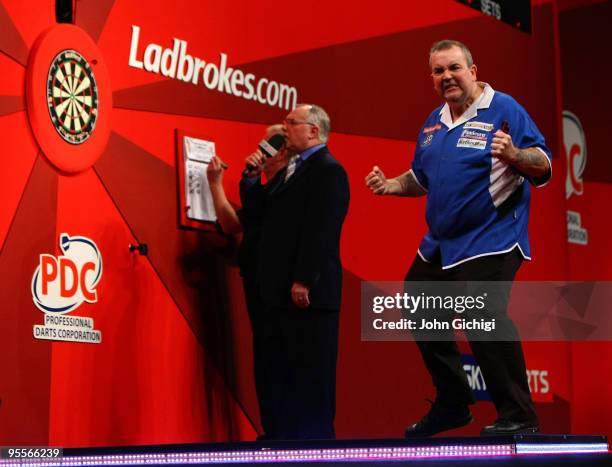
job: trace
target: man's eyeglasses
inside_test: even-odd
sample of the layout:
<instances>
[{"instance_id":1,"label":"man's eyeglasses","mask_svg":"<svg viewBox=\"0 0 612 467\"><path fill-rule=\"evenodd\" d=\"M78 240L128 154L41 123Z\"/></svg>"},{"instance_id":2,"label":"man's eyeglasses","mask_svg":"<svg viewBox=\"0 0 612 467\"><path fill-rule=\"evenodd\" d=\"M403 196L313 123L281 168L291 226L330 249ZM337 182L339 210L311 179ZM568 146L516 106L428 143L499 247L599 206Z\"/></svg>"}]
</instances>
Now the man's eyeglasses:
<instances>
[{"instance_id":1,"label":"man's eyeglasses","mask_svg":"<svg viewBox=\"0 0 612 467\"><path fill-rule=\"evenodd\" d=\"M283 122L286 125L292 126L296 126L302 124L304 124L312 126L317 126L317 125L311 122L306 121L302 121L289 118L290 119L284 119Z\"/></svg>"}]
</instances>

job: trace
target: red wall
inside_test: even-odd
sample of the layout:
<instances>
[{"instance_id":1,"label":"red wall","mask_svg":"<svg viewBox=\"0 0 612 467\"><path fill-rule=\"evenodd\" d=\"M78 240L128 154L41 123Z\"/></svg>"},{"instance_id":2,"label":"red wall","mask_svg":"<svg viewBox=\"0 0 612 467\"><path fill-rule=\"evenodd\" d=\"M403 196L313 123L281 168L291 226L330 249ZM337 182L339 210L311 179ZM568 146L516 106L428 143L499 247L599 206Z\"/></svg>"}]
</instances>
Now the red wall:
<instances>
[{"instance_id":1,"label":"red wall","mask_svg":"<svg viewBox=\"0 0 612 467\"><path fill-rule=\"evenodd\" d=\"M582 174L583 190L581 195L573 194L567 199L567 209L581 214L581 225L588 231L588 245L568 244L567 252L570 263L570 279L577 281L612 281L612 267L609 260L612 250L610 239L612 235L612 221L607 205L612 196L612 163L610 159L608 139L609 127L605 110L612 102L608 91L610 74L612 66L607 60L600 60L597 53L590 53L595 44L604 43L607 39L607 30L612 13L612 1L592 1L588 2L561 2L561 9L559 18L562 73L563 109L571 112L578 117L584 130L586 153L586 165ZM602 432L612 434L612 405L607 397L601 396L612 393L612 344L608 342L577 342L572 344L571 352L572 430L585 433Z\"/></svg>"},{"instance_id":2,"label":"red wall","mask_svg":"<svg viewBox=\"0 0 612 467\"><path fill-rule=\"evenodd\" d=\"M340 437L396 437L427 409L424 399L432 395L431 383L413 343L360 342L360 285L363 280L402 280L425 230L422 201L374 198L364 186L363 178L375 163L392 175L409 168L418 128L438 101L428 77L427 52L433 42L446 36L462 40L471 47L481 79L516 97L534 117L555 155L552 183L534 193L530 228L534 260L521 269L522 280L583 279L575 270L581 258L566 242L565 163L560 134L561 70L555 3L536 2L531 36L450 0L438 0L417 5L399 0L386 0L358 6L347 0L312 3L180 1L151 0L145 3L122 0L76 0L76 25L94 38L108 71L112 100L109 141L95 165L78 174L60 173L41 152L26 110L24 82L36 38L55 22L52 2L0 0L0 120L3 129L0 178L3 202L0 208L0 318L5 330L0 346L0 422L0 444L51 444L69 446L169 443L254 439L258 417L251 372L250 336L239 278L232 262L233 241L215 233L178 229L175 129L215 140L218 154L230 165L225 182L231 200L237 202L237 185L244 157L251 152L266 125L282 120L285 111L129 67L131 25L141 27L140 42L171 47L173 38L186 40L191 55L214 60L227 53L229 65L298 88L298 101L317 102L331 113L333 131L329 147L349 172L352 200L341 243L345 271L339 359L337 432ZM43 314L32 303L30 284L40 253L59 254L58 237L62 232L89 237L97 243L104 260L104 275L98 289L99 303L82 305L74 314L92 317L104 336L100 345L33 340L32 325L41 323ZM606 432L610 425L590 421L598 397L591 397L601 350L610 354L605 344L594 347L564 343L527 343L527 367L550 371L550 393L537 396L544 431ZM456 434L475 434L495 417L491 403L479 402L474 410L478 422ZM607 243L604 236L592 239L591 258L603 269ZM148 243L149 257L128 253L128 243ZM595 180L585 196L604 196L609 185ZM590 279L606 278L610 270L597 270ZM593 366L578 364L586 358Z\"/></svg>"}]
</instances>

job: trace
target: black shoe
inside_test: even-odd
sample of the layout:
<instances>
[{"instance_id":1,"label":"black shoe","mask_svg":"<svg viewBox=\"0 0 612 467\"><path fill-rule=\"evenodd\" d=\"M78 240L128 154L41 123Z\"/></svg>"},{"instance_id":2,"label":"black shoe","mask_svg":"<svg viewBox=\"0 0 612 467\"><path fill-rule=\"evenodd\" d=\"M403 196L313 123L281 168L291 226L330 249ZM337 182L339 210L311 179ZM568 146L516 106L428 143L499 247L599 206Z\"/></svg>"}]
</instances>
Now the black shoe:
<instances>
[{"instance_id":1,"label":"black shoe","mask_svg":"<svg viewBox=\"0 0 612 467\"><path fill-rule=\"evenodd\" d=\"M406 429L405 434L405 438L420 437L429 437L441 432L465 426L473 421L473 417L467 406L453 407L445 407L439 404L433 403L430 411L418 422Z\"/></svg>"},{"instance_id":2,"label":"black shoe","mask_svg":"<svg viewBox=\"0 0 612 467\"><path fill-rule=\"evenodd\" d=\"M507 435L524 434L534 434L539 432L539 427L537 422L529 421L531 422L516 422L502 419L498 419L494 424L484 427L481 431L481 436Z\"/></svg>"}]
</instances>

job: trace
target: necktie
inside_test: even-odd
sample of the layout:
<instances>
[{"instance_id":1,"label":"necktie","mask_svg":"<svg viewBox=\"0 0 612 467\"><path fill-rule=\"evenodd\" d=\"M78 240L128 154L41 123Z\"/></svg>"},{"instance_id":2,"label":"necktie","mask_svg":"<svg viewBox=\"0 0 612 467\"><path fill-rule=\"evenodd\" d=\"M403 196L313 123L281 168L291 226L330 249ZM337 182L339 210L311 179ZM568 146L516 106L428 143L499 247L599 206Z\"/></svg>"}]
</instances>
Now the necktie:
<instances>
[{"instance_id":1,"label":"necktie","mask_svg":"<svg viewBox=\"0 0 612 467\"><path fill-rule=\"evenodd\" d=\"M296 169L297 163L299 160L299 155L294 155L296 156L292 156L288 164L287 169L284 180L285 182L292 176Z\"/></svg>"}]
</instances>

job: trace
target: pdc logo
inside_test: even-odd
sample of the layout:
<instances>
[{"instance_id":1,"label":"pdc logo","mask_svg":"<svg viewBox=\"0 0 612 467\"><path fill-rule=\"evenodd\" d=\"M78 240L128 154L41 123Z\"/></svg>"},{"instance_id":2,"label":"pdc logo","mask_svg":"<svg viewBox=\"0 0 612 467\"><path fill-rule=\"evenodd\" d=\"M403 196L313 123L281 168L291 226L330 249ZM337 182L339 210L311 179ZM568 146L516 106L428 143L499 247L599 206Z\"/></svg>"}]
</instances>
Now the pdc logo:
<instances>
[{"instance_id":1,"label":"pdc logo","mask_svg":"<svg viewBox=\"0 0 612 467\"><path fill-rule=\"evenodd\" d=\"M585 136L582 126L577 116L568 111L563 111L563 133L567 164L566 193L566 199L569 199L572 194L579 195L583 195L583 174L586 166L587 158L587 152Z\"/></svg>"},{"instance_id":2,"label":"pdc logo","mask_svg":"<svg viewBox=\"0 0 612 467\"><path fill-rule=\"evenodd\" d=\"M39 264L34 273L31 286L34 304L42 311L46 313L62 314L70 312L80 306L83 302L92 303L97 303L97 293L96 288L101 278L103 269L102 258L95 242L88 238L80 236L71 237L65 233L61 233L59 245L63 255L56 257L49 254L41 254Z\"/></svg>"}]
</instances>

